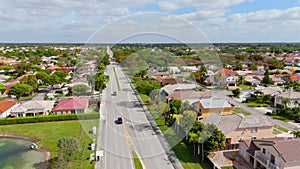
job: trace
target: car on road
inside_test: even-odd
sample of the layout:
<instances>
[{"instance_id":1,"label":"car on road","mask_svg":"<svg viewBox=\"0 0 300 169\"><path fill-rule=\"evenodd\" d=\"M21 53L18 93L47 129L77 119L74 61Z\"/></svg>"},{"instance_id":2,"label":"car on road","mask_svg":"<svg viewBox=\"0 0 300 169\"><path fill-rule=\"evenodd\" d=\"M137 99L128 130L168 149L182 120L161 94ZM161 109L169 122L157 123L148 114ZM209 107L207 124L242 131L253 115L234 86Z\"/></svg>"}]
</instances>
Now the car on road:
<instances>
[{"instance_id":1,"label":"car on road","mask_svg":"<svg viewBox=\"0 0 300 169\"><path fill-rule=\"evenodd\" d=\"M300 117L298 118L296 118L295 121L296 123L300 123Z\"/></svg>"},{"instance_id":2,"label":"car on road","mask_svg":"<svg viewBox=\"0 0 300 169\"><path fill-rule=\"evenodd\" d=\"M118 117L116 121L114 122L117 124L122 124L122 120L123 122L122 117Z\"/></svg>"},{"instance_id":3,"label":"car on road","mask_svg":"<svg viewBox=\"0 0 300 169\"><path fill-rule=\"evenodd\" d=\"M111 94L114 96L118 95L117 94L117 92L115 91Z\"/></svg>"},{"instance_id":4,"label":"car on road","mask_svg":"<svg viewBox=\"0 0 300 169\"><path fill-rule=\"evenodd\" d=\"M271 116L272 114L272 112L266 112L265 115Z\"/></svg>"}]
</instances>

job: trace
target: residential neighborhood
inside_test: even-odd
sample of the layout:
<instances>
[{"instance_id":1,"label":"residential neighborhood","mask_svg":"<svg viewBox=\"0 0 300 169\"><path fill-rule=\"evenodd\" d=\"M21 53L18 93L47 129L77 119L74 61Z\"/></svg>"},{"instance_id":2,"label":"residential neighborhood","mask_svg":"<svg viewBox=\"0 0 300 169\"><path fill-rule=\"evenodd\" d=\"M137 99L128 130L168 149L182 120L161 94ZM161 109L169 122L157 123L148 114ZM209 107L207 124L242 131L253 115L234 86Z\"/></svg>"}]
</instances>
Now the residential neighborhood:
<instances>
[{"instance_id":1,"label":"residential neighborhood","mask_svg":"<svg viewBox=\"0 0 300 169\"><path fill-rule=\"evenodd\" d=\"M55 47L49 46L13 47L1 47L2 53L0 70L1 86L0 116L4 124L9 123L4 121L12 119L19 121L11 124L21 125L26 118L37 118L40 123L49 122L46 117L60 121L83 118L82 123L88 123L92 116L97 117L98 125L103 125L108 122L102 118L111 111L120 112L109 106L121 99L125 99L115 105L134 113L136 108L142 108L141 112L149 112L149 116L155 117L153 123L157 123L167 145L172 137L185 136L177 144L183 144L191 149L179 151L192 151L189 158L201 160L196 165L206 165L212 168L233 167L238 168L242 165L249 168L286 168L299 165L288 158L290 152L282 152L280 157L273 153L278 143L282 147L300 143L298 139L300 126L297 120L300 116L299 112L300 90L298 63L300 58L298 51L293 51L285 55L273 53L264 53L250 54L243 52L233 54L221 52L224 46L218 46L221 60L224 56L236 58L236 62L231 63L225 59L222 66L214 62L203 63L200 58L195 57L196 50L183 56L164 56L160 52L172 48L165 46L149 50L150 54L145 53L139 58L133 61L130 54L124 59L123 52L129 49L133 50L148 50L145 46L132 47L124 45L124 47L92 47L70 46ZM93 161L102 149L98 146L85 151L91 157L84 161L97 168L102 162ZM215 128L203 142L198 142L205 129ZM87 131L87 136L94 138L92 143L105 144L99 139L102 135L94 135ZM132 102L123 96L126 92L134 93ZM121 123L126 127L130 122L124 114ZM161 59L170 59L167 67L161 66ZM175 133L171 137L162 127L167 127ZM174 154L181 160L178 150L174 150ZM185 47L175 46L176 50L185 50ZM25 53L25 57L14 57L20 53ZM130 89L125 89L126 83L130 84ZM172 165L184 165L179 162ZM41 54L37 57L37 49ZM128 78L128 83L122 81ZM27 56L30 51L31 58ZM59 164L57 160L53 165ZM273 152L271 156L267 152ZM125 77L120 78L123 73ZM101 132L108 130L104 128ZM269 59L273 60L268 64ZM133 106L129 105L134 102Z\"/></svg>"}]
</instances>

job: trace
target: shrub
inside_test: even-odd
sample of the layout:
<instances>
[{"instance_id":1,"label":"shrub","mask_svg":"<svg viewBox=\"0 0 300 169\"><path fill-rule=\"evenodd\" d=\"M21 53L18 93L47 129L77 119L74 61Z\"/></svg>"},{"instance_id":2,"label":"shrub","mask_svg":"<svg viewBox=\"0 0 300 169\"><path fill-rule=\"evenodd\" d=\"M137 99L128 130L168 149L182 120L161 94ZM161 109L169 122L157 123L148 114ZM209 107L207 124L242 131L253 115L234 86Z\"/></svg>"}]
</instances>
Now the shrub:
<instances>
[{"instance_id":1,"label":"shrub","mask_svg":"<svg viewBox=\"0 0 300 169\"><path fill-rule=\"evenodd\" d=\"M90 113L86 114L81 114L75 115L77 114L58 115L40 116L30 117L18 118L14 118L0 119L0 125L6 125L19 124L30 123L47 122L58 121L77 120L84 120L95 119L99 119L100 115L99 113Z\"/></svg>"}]
</instances>

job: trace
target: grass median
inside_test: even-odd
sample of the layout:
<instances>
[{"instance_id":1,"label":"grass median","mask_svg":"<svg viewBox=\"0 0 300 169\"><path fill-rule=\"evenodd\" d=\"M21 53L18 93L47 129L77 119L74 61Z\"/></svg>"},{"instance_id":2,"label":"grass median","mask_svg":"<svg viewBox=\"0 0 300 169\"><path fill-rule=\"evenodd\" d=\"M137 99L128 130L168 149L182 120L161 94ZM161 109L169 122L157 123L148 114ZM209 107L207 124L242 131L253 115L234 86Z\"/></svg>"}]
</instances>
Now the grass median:
<instances>
[{"instance_id":1,"label":"grass median","mask_svg":"<svg viewBox=\"0 0 300 169\"><path fill-rule=\"evenodd\" d=\"M132 153L133 161L134 159L135 169L143 169L142 163L141 162L135 151L130 152Z\"/></svg>"},{"instance_id":2,"label":"grass median","mask_svg":"<svg viewBox=\"0 0 300 169\"><path fill-rule=\"evenodd\" d=\"M121 87L119 81L115 68L114 66L113 69L115 77L117 83L118 89L118 91L121 91Z\"/></svg>"}]
</instances>

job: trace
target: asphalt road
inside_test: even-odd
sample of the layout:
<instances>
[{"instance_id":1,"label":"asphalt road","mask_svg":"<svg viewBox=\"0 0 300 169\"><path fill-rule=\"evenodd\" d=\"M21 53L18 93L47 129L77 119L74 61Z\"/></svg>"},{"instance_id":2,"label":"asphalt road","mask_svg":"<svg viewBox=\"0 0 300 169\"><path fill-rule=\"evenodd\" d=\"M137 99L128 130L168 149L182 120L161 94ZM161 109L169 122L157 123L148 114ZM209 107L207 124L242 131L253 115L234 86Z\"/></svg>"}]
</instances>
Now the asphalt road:
<instances>
[{"instance_id":1,"label":"asphalt road","mask_svg":"<svg viewBox=\"0 0 300 169\"><path fill-rule=\"evenodd\" d=\"M167 155L158 138L150 124L141 105L140 105L136 96L120 67L113 65L108 65L106 72L110 77L110 81L107 87L103 92L100 119L100 127L97 150L104 150L104 155L100 161L96 163L95 168L116 169L127 169L134 168L131 152L134 151L138 154L144 167L150 169L157 169L161 168L165 169L174 168ZM119 91L113 68L114 66L121 88ZM115 120L119 117L123 117L123 124L115 124ZM111 95L113 92L117 92L116 96Z\"/></svg>"}]
</instances>

